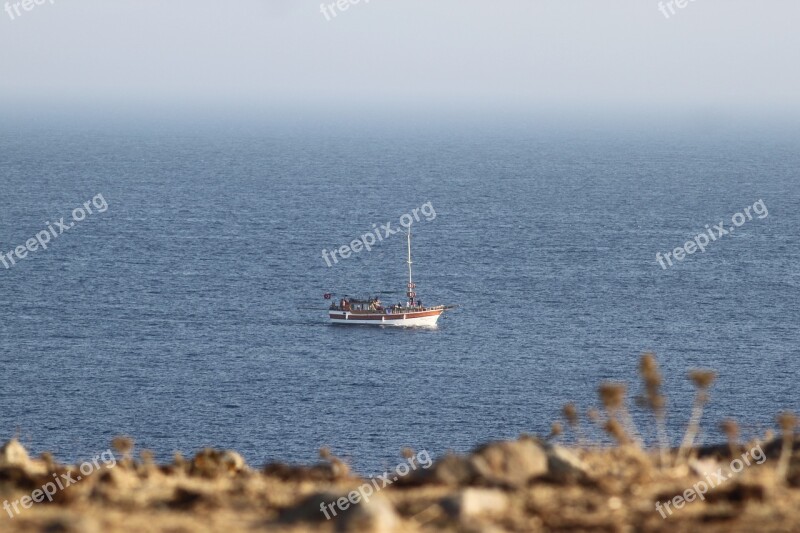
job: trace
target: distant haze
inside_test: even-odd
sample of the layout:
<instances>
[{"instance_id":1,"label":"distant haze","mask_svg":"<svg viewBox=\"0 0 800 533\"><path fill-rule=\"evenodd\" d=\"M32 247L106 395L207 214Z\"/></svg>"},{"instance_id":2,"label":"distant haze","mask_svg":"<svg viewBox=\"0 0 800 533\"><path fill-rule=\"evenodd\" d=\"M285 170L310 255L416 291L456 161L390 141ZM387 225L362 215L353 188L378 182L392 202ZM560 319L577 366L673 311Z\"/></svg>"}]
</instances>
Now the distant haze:
<instances>
[{"instance_id":1,"label":"distant haze","mask_svg":"<svg viewBox=\"0 0 800 533\"><path fill-rule=\"evenodd\" d=\"M347 109L561 110L572 111L615 109L643 110L649 113L696 113L800 115L800 71L798 67L800 4L795 0L746 1L734 0L694 0L667 18L654 0L505 0L497 2L466 0L372 0L322 14L319 0L241 0L234 2L199 0L105 0L48 0L12 19L6 11L0 13L0 110L61 104L108 105L126 108L167 105L224 109L308 108L332 112Z\"/></svg>"}]
</instances>

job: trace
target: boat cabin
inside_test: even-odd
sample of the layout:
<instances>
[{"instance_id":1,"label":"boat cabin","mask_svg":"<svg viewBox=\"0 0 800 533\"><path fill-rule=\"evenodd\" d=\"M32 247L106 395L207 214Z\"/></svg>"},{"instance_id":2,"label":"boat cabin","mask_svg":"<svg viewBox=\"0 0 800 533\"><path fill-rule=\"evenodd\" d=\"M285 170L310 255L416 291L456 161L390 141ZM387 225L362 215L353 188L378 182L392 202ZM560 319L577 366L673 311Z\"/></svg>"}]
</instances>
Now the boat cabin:
<instances>
[{"instance_id":1,"label":"boat cabin","mask_svg":"<svg viewBox=\"0 0 800 533\"><path fill-rule=\"evenodd\" d=\"M336 310L356 312L380 312L384 310L379 298L370 298L366 300L362 300L346 297L341 299L338 306L334 301L330 308L332 310Z\"/></svg>"}]
</instances>

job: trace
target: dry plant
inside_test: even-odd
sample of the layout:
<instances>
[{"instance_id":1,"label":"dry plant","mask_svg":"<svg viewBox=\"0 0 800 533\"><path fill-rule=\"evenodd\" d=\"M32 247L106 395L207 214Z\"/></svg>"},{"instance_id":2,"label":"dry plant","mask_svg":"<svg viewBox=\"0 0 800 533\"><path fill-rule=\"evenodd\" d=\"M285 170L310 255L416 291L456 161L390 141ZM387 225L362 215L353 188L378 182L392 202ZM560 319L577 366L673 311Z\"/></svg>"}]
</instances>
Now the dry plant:
<instances>
[{"instance_id":1,"label":"dry plant","mask_svg":"<svg viewBox=\"0 0 800 533\"><path fill-rule=\"evenodd\" d=\"M578 446L583 446L585 443L585 438L580 425L580 417L576 406L572 403L568 403L563 408L562 412L570 428L575 434Z\"/></svg>"},{"instance_id":2,"label":"dry plant","mask_svg":"<svg viewBox=\"0 0 800 533\"><path fill-rule=\"evenodd\" d=\"M600 432L604 432L606 430L603 428L602 417L600 411L596 408L592 407L587 410L586 415L590 423L594 425Z\"/></svg>"},{"instance_id":3,"label":"dry plant","mask_svg":"<svg viewBox=\"0 0 800 533\"><path fill-rule=\"evenodd\" d=\"M118 461L126 467L133 467L132 451L134 450L135 442L133 438L126 436L117 436L112 441L112 446L116 451L122 455L122 459Z\"/></svg>"},{"instance_id":4,"label":"dry plant","mask_svg":"<svg viewBox=\"0 0 800 533\"><path fill-rule=\"evenodd\" d=\"M614 418L609 418L603 427L604 429L611 437L615 439L620 446L624 446L629 444L632 442L630 437L618 420Z\"/></svg>"},{"instance_id":5,"label":"dry plant","mask_svg":"<svg viewBox=\"0 0 800 533\"><path fill-rule=\"evenodd\" d=\"M788 474L791 456L793 452L793 439L794 430L797 424L797 418L795 414L791 412L784 412L779 415L778 420L782 434L782 447L776 474L777 479L781 482L785 482Z\"/></svg>"},{"instance_id":6,"label":"dry plant","mask_svg":"<svg viewBox=\"0 0 800 533\"><path fill-rule=\"evenodd\" d=\"M638 437L629 413L625 406L626 385L619 383L607 383L601 384L598 390L601 401L606 411L608 419L602 428L621 445L629 444L633 442L640 448L642 447L641 441Z\"/></svg>"},{"instance_id":7,"label":"dry plant","mask_svg":"<svg viewBox=\"0 0 800 533\"><path fill-rule=\"evenodd\" d=\"M173 465L175 466L176 470L180 472L184 472L188 471L189 464L184 457L182 453L176 451L173 455Z\"/></svg>"},{"instance_id":8,"label":"dry plant","mask_svg":"<svg viewBox=\"0 0 800 533\"><path fill-rule=\"evenodd\" d=\"M721 423L720 428L723 432L726 435L730 452L731 458L734 458L738 453L739 446L738 442L739 436L739 427L735 420L727 419Z\"/></svg>"},{"instance_id":9,"label":"dry plant","mask_svg":"<svg viewBox=\"0 0 800 533\"><path fill-rule=\"evenodd\" d=\"M349 474L350 468L346 463L332 453L329 447L322 447L319 451L319 457L331 465L332 470L335 475L345 477Z\"/></svg>"},{"instance_id":10,"label":"dry plant","mask_svg":"<svg viewBox=\"0 0 800 533\"><path fill-rule=\"evenodd\" d=\"M677 464L686 459L689 452L693 447L695 438L699 432L700 427L699 423L703 413L703 409L709 398L708 391L716 376L714 372L709 370L694 370L689 373L690 378L694 384L697 392L689 423L683 440L678 452L676 463Z\"/></svg>"},{"instance_id":11,"label":"dry plant","mask_svg":"<svg viewBox=\"0 0 800 533\"><path fill-rule=\"evenodd\" d=\"M669 443L666 430L665 398L661 393L662 378L658 368L654 354L650 353L646 353L642 355L640 362L640 373L644 382L646 391L646 403L653 413L655 419L660 453L660 463L662 467L669 466Z\"/></svg>"},{"instance_id":12,"label":"dry plant","mask_svg":"<svg viewBox=\"0 0 800 533\"><path fill-rule=\"evenodd\" d=\"M563 429L562 425L558 422L553 422L551 426L551 431L549 436L548 439L551 440L555 439L563 433Z\"/></svg>"},{"instance_id":13,"label":"dry plant","mask_svg":"<svg viewBox=\"0 0 800 533\"><path fill-rule=\"evenodd\" d=\"M322 447L319 451L319 457L324 460L329 461L333 456L332 452L331 452L330 448L326 447Z\"/></svg>"}]
</instances>

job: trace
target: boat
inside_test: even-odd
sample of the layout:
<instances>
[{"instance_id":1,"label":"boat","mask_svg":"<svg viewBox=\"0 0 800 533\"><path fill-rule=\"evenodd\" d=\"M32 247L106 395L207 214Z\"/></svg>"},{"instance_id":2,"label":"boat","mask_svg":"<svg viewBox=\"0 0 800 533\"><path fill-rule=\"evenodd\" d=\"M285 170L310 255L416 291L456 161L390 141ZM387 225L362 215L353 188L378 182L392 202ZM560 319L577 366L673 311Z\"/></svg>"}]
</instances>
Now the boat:
<instances>
[{"instance_id":1,"label":"boat","mask_svg":"<svg viewBox=\"0 0 800 533\"><path fill-rule=\"evenodd\" d=\"M347 296L334 300L329 309L329 319L332 324L357 325L397 326L413 327L417 326L428 327L436 326L438 319L446 310L453 309L453 305L424 306L418 297L416 291L416 285L412 279L411 234L410 228L407 234L407 242L408 256L407 261L409 274L405 302L389 305L384 305L378 296L359 299ZM333 293L327 293L323 296L328 299L333 298Z\"/></svg>"}]
</instances>

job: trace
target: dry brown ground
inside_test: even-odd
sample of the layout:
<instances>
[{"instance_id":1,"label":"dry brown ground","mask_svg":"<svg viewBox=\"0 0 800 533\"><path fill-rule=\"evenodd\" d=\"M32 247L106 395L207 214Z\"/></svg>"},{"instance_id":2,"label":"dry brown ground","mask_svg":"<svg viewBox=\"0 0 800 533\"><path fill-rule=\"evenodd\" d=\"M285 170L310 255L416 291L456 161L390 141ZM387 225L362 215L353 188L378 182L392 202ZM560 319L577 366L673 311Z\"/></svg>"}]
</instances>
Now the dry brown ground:
<instances>
[{"instance_id":1,"label":"dry brown ground","mask_svg":"<svg viewBox=\"0 0 800 533\"><path fill-rule=\"evenodd\" d=\"M374 495L328 521L320 510L320 502L334 502L366 482L350 474L346 465L333 456L310 468L273 464L260 469L249 468L235 452L205 450L189 461L178 459L170 465L155 465L148 457L120 459L113 468L103 468L56 493L53 502L36 503L12 517L0 508L0 532L171 532L328 531L401 532L432 531L494 532L511 531L668 531L751 532L800 530L800 456L790 457L788 473L779 473L783 445L778 441L758 444L764 453L764 463L745 466L741 472L705 492L704 501L694 500L663 519L654 506L684 492L721 467L727 473L733 451L739 456L749 450L745 445L733 450L725 446L695 450L690 458L676 466L660 467L657 452L645 453L634 445L605 448L564 448L526 436L518 440L488 444L465 456L445 456L427 469L417 469ZM80 475L77 466L58 465L49 456L32 460L15 440L0 449L0 503L17 501L62 474Z\"/></svg>"}]
</instances>

